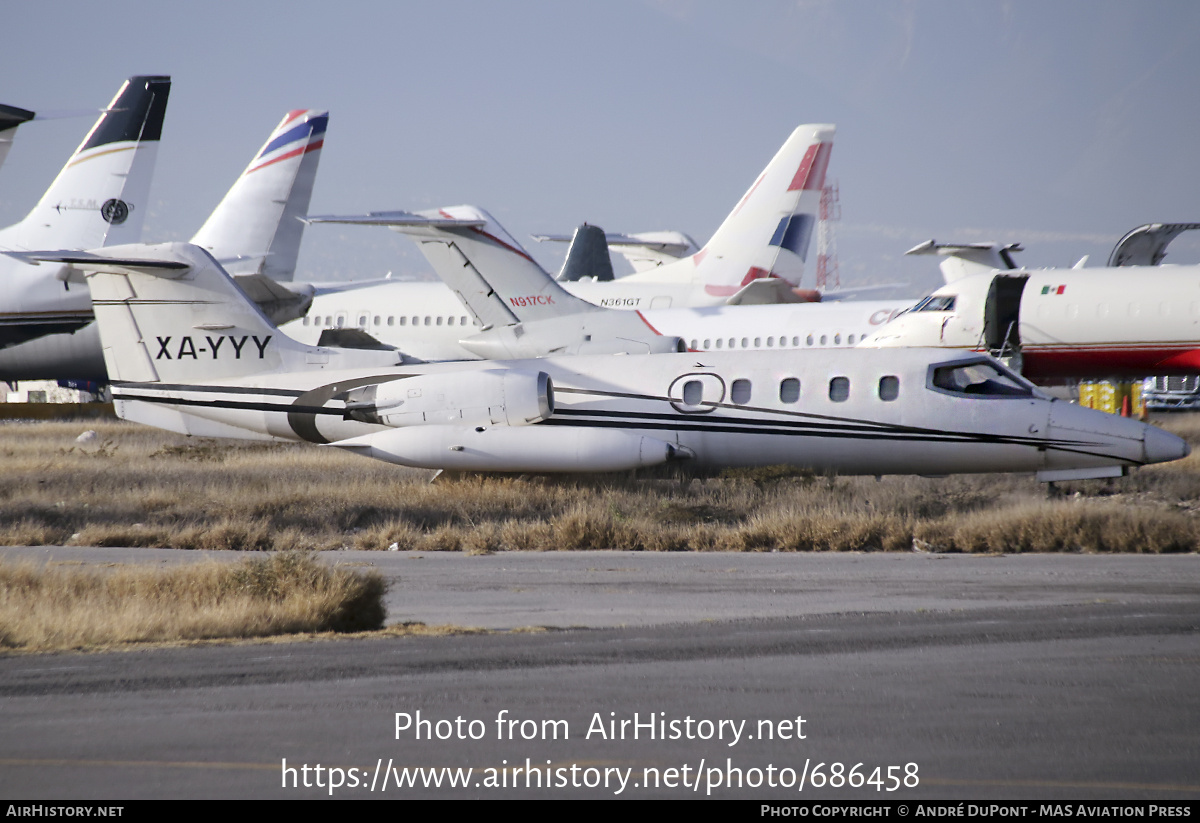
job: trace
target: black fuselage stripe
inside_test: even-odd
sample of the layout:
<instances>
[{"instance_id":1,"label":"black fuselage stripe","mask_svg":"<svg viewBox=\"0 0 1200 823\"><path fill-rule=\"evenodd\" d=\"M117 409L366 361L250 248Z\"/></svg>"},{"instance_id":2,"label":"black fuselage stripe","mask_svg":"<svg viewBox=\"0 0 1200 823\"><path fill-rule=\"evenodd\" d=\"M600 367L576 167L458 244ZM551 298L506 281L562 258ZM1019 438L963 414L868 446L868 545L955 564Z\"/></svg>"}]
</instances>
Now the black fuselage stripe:
<instances>
[{"instance_id":1,"label":"black fuselage stripe","mask_svg":"<svg viewBox=\"0 0 1200 823\"><path fill-rule=\"evenodd\" d=\"M578 419L564 420L551 418L537 425L574 426L584 428L619 428L655 431L682 431L799 437L813 437L825 439L854 440L876 439L890 442L981 443L1043 449L1093 456L1107 455L1078 447L1089 444L1076 443L1074 448L1066 441L1052 442L1000 436L983 433L920 432L879 430L875 432L848 429L836 430L830 428L799 430L789 427L780 429L769 422L730 421L726 418L688 422L668 419L658 422L613 419L600 421ZM259 403L225 400L192 400L120 393L115 399L194 407L200 406L288 414L307 414L344 417L344 410L319 406L302 406L294 404ZM1141 464L1140 460L1127 462Z\"/></svg>"}]
</instances>

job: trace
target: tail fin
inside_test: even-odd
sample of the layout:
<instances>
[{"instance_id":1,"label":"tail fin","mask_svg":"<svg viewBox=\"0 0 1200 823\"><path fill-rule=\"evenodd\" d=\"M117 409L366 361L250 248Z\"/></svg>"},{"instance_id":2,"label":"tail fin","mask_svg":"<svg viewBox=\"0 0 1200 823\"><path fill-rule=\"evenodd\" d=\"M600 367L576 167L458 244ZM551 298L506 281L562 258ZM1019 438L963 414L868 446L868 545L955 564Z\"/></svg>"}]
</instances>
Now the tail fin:
<instances>
[{"instance_id":1,"label":"tail fin","mask_svg":"<svg viewBox=\"0 0 1200 823\"><path fill-rule=\"evenodd\" d=\"M169 76L139 76L128 79L37 205L23 221L0 232L0 246L12 249L91 248L139 240L146 210L148 193L170 89Z\"/></svg>"},{"instance_id":2,"label":"tail fin","mask_svg":"<svg viewBox=\"0 0 1200 823\"><path fill-rule=\"evenodd\" d=\"M338 367L395 365L399 360L395 352L347 351L304 345L280 333L206 250L191 244L169 243L154 245L125 245L78 253L31 253L29 259L66 263L86 274L110 380L124 382L194 383L210 380L237 379L262 374Z\"/></svg>"},{"instance_id":3,"label":"tail fin","mask_svg":"<svg viewBox=\"0 0 1200 823\"><path fill-rule=\"evenodd\" d=\"M485 331L493 327L558 317L563 315L600 311L599 307L568 293L486 212L474 206L456 206L422 212L383 212L360 216L324 216L311 218L309 222L378 225L412 236L441 279L456 293Z\"/></svg>"},{"instance_id":4,"label":"tail fin","mask_svg":"<svg viewBox=\"0 0 1200 823\"><path fill-rule=\"evenodd\" d=\"M700 249L691 237L681 232L668 230L628 234L605 232L604 236L609 250L617 252L638 272L654 269L692 255ZM539 242L574 242L575 235L535 234L532 238ZM564 279L560 273L559 281Z\"/></svg>"},{"instance_id":5,"label":"tail fin","mask_svg":"<svg viewBox=\"0 0 1200 823\"><path fill-rule=\"evenodd\" d=\"M703 248L689 259L711 296L732 296L754 280L766 277L778 277L798 286L802 279L811 237L819 214L820 200L835 129L832 124L802 125L796 129Z\"/></svg>"},{"instance_id":6,"label":"tail fin","mask_svg":"<svg viewBox=\"0 0 1200 823\"><path fill-rule=\"evenodd\" d=\"M263 274L275 280L293 280L304 227L303 218L307 215L328 120L328 113L311 110L295 110L288 113L272 133L265 144L191 241L211 252L228 272L235 275Z\"/></svg>"},{"instance_id":7,"label":"tail fin","mask_svg":"<svg viewBox=\"0 0 1200 823\"><path fill-rule=\"evenodd\" d=\"M7 105L0 104L0 166L2 166L11 147L18 126L36 117L34 112Z\"/></svg>"},{"instance_id":8,"label":"tail fin","mask_svg":"<svg viewBox=\"0 0 1200 823\"><path fill-rule=\"evenodd\" d=\"M562 268L556 279L560 282L569 282L589 279L601 282L613 281L614 273L604 230L585 223L576 228Z\"/></svg>"}]
</instances>

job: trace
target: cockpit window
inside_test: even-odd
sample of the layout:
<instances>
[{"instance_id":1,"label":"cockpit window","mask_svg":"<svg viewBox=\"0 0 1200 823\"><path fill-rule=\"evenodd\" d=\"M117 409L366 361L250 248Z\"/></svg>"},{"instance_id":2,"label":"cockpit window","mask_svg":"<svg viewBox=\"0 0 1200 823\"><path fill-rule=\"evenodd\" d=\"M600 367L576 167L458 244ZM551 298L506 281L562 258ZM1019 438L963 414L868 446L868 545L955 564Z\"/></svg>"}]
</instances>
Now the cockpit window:
<instances>
[{"instance_id":1,"label":"cockpit window","mask_svg":"<svg viewBox=\"0 0 1200 823\"><path fill-rule=\"evenodd\" d=\"M952 311L955 307L956 296L952 295L931 295L921 301L910 310L914 312L933 311Z\"/></svg>"},{"instance_id":2,"label":"cockpit window","mask_svg":"<svg viewBox=\"0 0 1200 823\"><path fill-rule=\"evenodd\" d=\"M1009 372L993 362L979 361L977 362L933 367L931 382L933 387L950 393L984 397L1035 397L1034 387L1018 376Z\"/></svg>"}]
</instances>

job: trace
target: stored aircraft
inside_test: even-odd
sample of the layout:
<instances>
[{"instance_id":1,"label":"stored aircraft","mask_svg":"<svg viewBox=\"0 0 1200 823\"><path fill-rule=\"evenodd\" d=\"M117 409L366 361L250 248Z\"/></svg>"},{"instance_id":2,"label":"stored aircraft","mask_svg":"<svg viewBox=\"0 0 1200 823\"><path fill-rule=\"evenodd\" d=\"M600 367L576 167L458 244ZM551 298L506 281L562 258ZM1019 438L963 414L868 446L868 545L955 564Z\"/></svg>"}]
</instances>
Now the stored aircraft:
<instances>
[{"instance_id":1,"label":"stored aircraft","mask_svg":"<svg viewBox=\"0 0 1200 823\"><path fill-rule=\"evenodd\" d=\"M1006 266L991 268L980 260L981 246L943 246L931 241L910 250L910 254L942 254L960 275L941 287L859 345L866 347L898 347L915 346L984 351L1007 358L1028 378L1039 381L1067 378L1138 378L1153 374L1195 373L1200 370L1200 265L1125 266L1100 268L1028 269L1011 267L1011 258L1004 259Z\"/></svg>"},{"instance_id":2,"label":"stored aircraft","mask_svg":"<svg viewBox=\"0 0 1200 823\"><path fill-rule=\"evenodd\" d=\"M310 222L359 223L388 226L414 237L445 283L441 290L457 299L397 305L395 295L409 291L412 283L343 291L338 297L355 311L322 316L322 297L317 297L310 315L287 327L299 340L337 344L343 327L364 331L413 360L429 361L485 358L537 357L560 354L613 353L639 354L691 350L722 350L820 348L850 346L913 304L910 300L722 306L619 311L595 305L569 292L534 261L489 213L468 205L415 214L397 211L360 217L310 216ZM422 289L428 295L439 293L431 287Z\"/></svg>"},{"instance_id":3,"label":"stored aircraft","mask_svg":"<svg viewBox=\"0 0 1200 823\"><path fill-rule=\"evenodd\" d=\"M289 112L191 241L211 251L237 277L240 285L278 323L302 315L314 293L308 285L281 286L275 281L292 279L304 225L298 218L307 212L328 120L327 112L297 110ZM132 78L27 221L0 234L0 249L10 252L64 248L93 248L116 236L112 227L124 228L121 243L138 239L153 157L140 154L158 141L169 83L165 78ZM0 255L0 323L0 380L39 379L105 379L104 364L89 295L78 276L73 282L66 268L28 265L20 255ZM112 208L112 224L105 215L84 213L92 222L109 227L108 235L68 230L21 234L25 225L63 207L49 204L92 203ZM93 177L81 177L75 168L90 163L100 166ZM125 181L125 195L108 191L110 180ZM7 242L15 234L21 239Z\"/></svg>"},{"instance_id":4,"label":"stored aircraft","mask_svg":"<svg viewBox=\"0 0 1200 823\"><path fill-rule=\"evenodd\" d=\"M797 127L704 247L690 256L613 281L585 280L566 284L569 292L599 306L628 310L685 306L795 302L815 296L797 292L819 208L820 196L831 151L834 126L806 125ZM461 304L442 283L382 281L376 283L319 287L310 313L315 322L288 329L297 338L316 343L324 329L348 326L347 318L365 307L373 307L372 315L428 317L433 324L458 327L463 316ZM380 212L336 221L405 229L392 218L404 212ZM461 225L462 207L420 213L428 223L441 221ZM419 346L405 352L422 361L458 356ZM493 236L533 263L527 252L499 226L493 225ZM448 259L435 244L419 244L436 270Z\"/></svg>"},{"instance_id":5,"label":"stored aircraft","mask_svg":"<svg viewBox=\"0 0 1200 823\"><path fill-rule=\"evenodd\" d=\"M1053 400L986 355L911 349L678 353L656 355L588 356L396 366L396 352L337 349L299 344L276 329L205 250L189 244L162 244L40 256L87 272L119 416L188 434L322 443L407 466L470 471L616 471L680 460L707 467L790 463L820 471L868 474L1009 471L1036 472L1045 480L1119 475L1131 467L1180 458L1189 451L1183 440L1144 424Z\"/></svg>"}]
</instances>

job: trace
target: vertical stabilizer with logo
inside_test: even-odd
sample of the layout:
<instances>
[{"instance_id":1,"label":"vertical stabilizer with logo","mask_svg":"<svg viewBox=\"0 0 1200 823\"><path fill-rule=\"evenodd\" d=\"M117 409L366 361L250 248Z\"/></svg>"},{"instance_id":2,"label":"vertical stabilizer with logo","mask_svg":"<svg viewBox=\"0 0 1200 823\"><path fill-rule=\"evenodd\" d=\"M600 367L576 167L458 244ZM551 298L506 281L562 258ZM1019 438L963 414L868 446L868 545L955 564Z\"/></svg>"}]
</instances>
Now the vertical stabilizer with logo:
<instances>
[{"instance_id":1,"label":"vertical stabilizer with logo","mask_svg":"<svg viewBox=\"0 0 1200 823\"><path fill-rule=\"evenodd\" d=\"M795 286L801 285L812 236L819 215L820 199L831 151L835 126L827 125L801 125L793 133L703 248L689 259L704 283L705 290L709 295L732 297L755 280L777 277Z\"/></svg>"},{"instance_id":2,"label":"vertical stabilizer with logo","mask_svg":"<svg viewBox=\"0 0 1200 823\"><path fill-rule=\"evenodd\" d=\"M311 110L293 110L286 115L191 242L207 249L231 275L263 274L274 280L293 280L301 241L328 121L328 113Z\"/></svg>"},{"instance_id":3,"label":"vertical stabilizer with logo","mask_svg":"<svg viewBox=\"0 0 1200 823\"><path fill-rule=\"evenodd\" d=\"M126 82L37 205L23 221L0 232L0 248L23 250L72 248L84 249L138 241L147 208L148 193L171 85L169 76L136 76Z\"/></svg>"}]
</instances>

